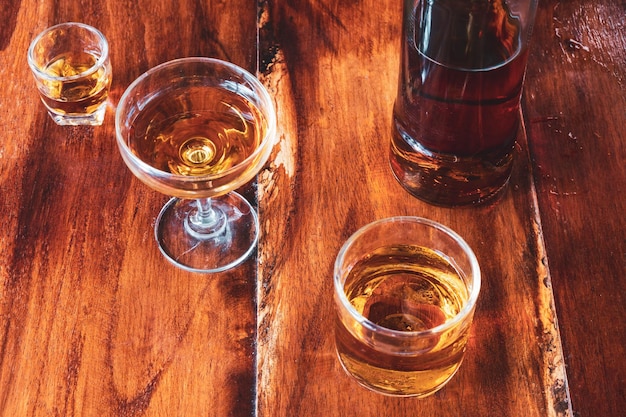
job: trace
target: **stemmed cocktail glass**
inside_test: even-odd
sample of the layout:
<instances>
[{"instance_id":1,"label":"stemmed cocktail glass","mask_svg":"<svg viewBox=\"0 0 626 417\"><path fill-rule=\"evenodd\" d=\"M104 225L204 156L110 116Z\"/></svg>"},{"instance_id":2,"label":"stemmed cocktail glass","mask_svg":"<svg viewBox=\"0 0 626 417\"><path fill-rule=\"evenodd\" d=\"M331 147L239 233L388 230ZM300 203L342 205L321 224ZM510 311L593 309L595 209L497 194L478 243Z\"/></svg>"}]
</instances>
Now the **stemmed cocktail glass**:
<instances>
[{"instance_id":1,"label":"stemmed cocktail glass","mask_svg":"<svg viewBox=\"0 0 626 417\"><path fill-rule=\"evenodd\" d=\"M254 250L258 238L259 224L255 209L240 195L233 191L251 180L267 161L276 137L276 114L270 95L256 77L234 64L211 58L183 58L162 64L146 72L131 84L120 99L116 114L116 138L123 159L134 175L153 189L174 197L162 208L155 225L155 235L162 253L172 262L182 268L196 272L217 272L226 270L244 261Z\"/></svg>"}]
</instances>

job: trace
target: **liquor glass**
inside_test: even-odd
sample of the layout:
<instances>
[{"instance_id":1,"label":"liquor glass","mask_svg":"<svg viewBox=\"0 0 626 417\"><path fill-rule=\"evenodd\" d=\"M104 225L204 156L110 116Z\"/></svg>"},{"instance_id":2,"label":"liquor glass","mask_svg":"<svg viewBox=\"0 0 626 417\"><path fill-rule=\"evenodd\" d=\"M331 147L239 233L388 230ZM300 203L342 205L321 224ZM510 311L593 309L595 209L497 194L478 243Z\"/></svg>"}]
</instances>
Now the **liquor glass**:
<instances>
[{"instance_id":1,"label":"liquor glass","mask_svg":"<svg viewBox=\"0 0 626 417\"><path fill-rule=\"evenodd\" d=\"M477 259L469 246L459 235L439 223L418 217L392 217L374 222L361 228L349 238L339 252L334 268L335 332L336 350L343 369L363 386L375 392L391 396L427 397L442 388L458 370L464 356L481 283L481 275Z\"/></svg>"},{"instance_id":2,"label":"liquor glass","mask_svg":"<svg viewBox=\"0 0 626 417\"><path fill-rule=\"evenodd\" d=\"M394 107L390 159L392 171L403 187L416 197L436 205L451 206L482 203L494 198L504 190L511 173L520 118L519 107L529 50L529 44L537 7L537 0L405 0L403 16L402 53L397 94Z\"/></svg>"},{"instance_id":3,"label":"liquor glass","mask_svg":"<svg viewBox=\"0 0 626 417\"><path fill-rule=\"evenodd\" d=\"M173 198L166 203L156 220L155 237L164 256L175 265L192 272L220 272L240 264L252 253L258 240L259 224L255 210L247 200L234 191L251 180L267 161L276 139L276 116L273 103L267 91L255 76L234 64L212 58L192 57L166 62L149 70L133 82L122 95L116 113L116 134L118 147L125 162L134 175L150 187Z\"/></svg>"},{"instance_id":4,"label":"liquor glass","mask_svg":"<svg viewBox=\"0 0 626 417\"><path fill-rule=\"evenodd\" d=\"M83 23L69 22L53 26L40 33L30 44L27 55L28 63L34 76L41 99L52 119L59 125L88 125L97 126L103 123L112 76L108 42L100 31Z\"/></svg>"}]
</instances>

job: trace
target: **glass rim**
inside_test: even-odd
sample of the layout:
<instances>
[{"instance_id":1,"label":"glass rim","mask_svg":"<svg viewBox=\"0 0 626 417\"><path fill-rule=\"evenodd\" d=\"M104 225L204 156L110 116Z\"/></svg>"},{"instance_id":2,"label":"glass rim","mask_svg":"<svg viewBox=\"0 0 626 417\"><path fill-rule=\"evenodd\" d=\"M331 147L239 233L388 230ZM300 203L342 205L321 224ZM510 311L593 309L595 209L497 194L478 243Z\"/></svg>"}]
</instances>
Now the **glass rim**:
<instances>
[{"instance_id":1,"label":"glass rim","mask_svg":"<svg viewBox=\"0 0 626 417\"><path fill-rule=\"evenodd\" d=\"M454 327L473 311L477 301L481 285L481 273L478 261L472 249L460 235L448 227L432 220L416 216L395 216L374 221L363 226L351 235L341 248L335 262L333 276L335 296L339 299L343 308L362 326L379 334L395 338L409 339L419 337L431 336L442 333ZM467 300L459 312L452 318L437 326L425 330L411 331L394 330L377 324L368 319L357 311L345 294L343 278L340 273L346 252L361 236L371 229L381 225L394 222L413 223L427 226L446 234L456 242L467 256L470 264L472 286Z\"/></svg>"},{"instance_id":2,"label":"glass rim","mask_svg":"<svg viewBox=\"0 0 626 417\"><path fill-rule=\"evenodd\" d=\"M142 171L146 172L160 180L164 179L183 183L188 182L192 183L216 180L223 178L249 164L261 154L274 145L277 127L277 121L276 110L268 91L258 78L248 71L233 63L216 58L204 57L184 57L162 63L146 71L133 81L125 90L118 103L115 116L115 128L117 144L123 149L123 153L133 160L135 164L139 165ZM155 168L134 154L128 145L126 138L122 134L122 120L126 118L122 113L125 104L136 87L142 82L156 72L181 64L194 62L226 67L229 71L242 77L253 86L255 93L261 96L260 101L270 103L269 110L262 112L267 121L267 130L259 145L250 155L240 162L226 170L217 173L194 176L175 174Z\"/></svg>"},{"instance_id":3,"label":"glass rim","mask_svg":"<svg viewBox=\"0 0 626 417\"><path fill-rule=\"evenodd\" d=\"M95 72L105 64L109 57L109 45L107 39L100 30L92 26L79 22L65 22L48 27L38 34L31 42L28 49L27 56L28 64L32 71L36 73L38 77L50 81L70 81L79 79L89 75ZM36 46L44 36L53 31L64 27L78 27L94 34L99 39L100 49L100 55L94 64L86 70L78 74L60 77L51 75L43 71L36 63L34 56L34 51Z\"/></svg>"}]
</instances>

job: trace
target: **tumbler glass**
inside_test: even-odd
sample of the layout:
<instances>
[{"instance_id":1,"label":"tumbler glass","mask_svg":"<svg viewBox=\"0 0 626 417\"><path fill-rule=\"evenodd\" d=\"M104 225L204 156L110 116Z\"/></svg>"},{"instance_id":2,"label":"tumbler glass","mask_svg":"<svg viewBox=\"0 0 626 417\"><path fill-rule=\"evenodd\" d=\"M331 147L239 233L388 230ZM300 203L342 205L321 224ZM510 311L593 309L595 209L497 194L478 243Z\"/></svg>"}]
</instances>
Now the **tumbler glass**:
<instances>
[{"instance_id":1,"label":"tumbler glass","mask_svg":"<svg viewBox=\"0 0 626 417\"><path fill-rule=\"evenodd\" d=\"M529 44L538 0L404 0L402 52L398 91L394 106L390 159L392 171L402 186L418 198L437 205L450 206L481 203L499 194L508 182L512 168L515 142L520 120L519 108L529 49Z\"/></svg>"},{"instance_id":2,"label":"tumbler glass","mask_svg":"<svg viewBox=\"0 0 626 417\"><path fill-rule=\"evenodd\" d=\"M385 395L425 397L442 388L458 370L465 352L481 281L480 269L471 248L455 232L433 221L416 217L393 217L372 223L357 231L343 246L336 260L334 274L334 282L336 313L336 348L340 362L349 375L366 388Z\"/></svg>"},{"instance_id":3,"label":"tumbler glass","mask_svg":"<svg viewBox=\"0 0 626 417\"><path fill-rule=\"evenodd\" d=\"M60 125L102 125L105 114L109 88L111 83L111 70L108 41L100 31L82 23L70 22L53 26L43 31L32 41L27 54L28 62L36 82L41 99L53 120Z\"/></svg>"}]
</instances>

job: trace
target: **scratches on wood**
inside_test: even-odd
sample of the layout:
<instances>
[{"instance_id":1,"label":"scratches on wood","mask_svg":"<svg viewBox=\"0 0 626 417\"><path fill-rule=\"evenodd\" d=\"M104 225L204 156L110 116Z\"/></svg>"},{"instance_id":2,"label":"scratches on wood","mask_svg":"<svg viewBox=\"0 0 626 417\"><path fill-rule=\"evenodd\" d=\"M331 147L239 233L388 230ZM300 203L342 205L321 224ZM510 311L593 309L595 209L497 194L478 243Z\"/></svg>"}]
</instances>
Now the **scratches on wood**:
<instances>
[{"instance_id":1,"label":"scratches on wood","mask_svg":"<svg viewBox=\"0 0 626 417\"><path fill-rule=\"evenodd\" d=\"M289 70L281 49L275 49L271 62L259 78L267 88L274 101L275 107L280 114L277 132L277 141L267 167L258 174L259 199L262 203L259 208L260 214L261 233L258 256L258 269L259 273L257 293L258 306L257 311L257 322L258 346L262 346L257 352L258 386L264 388L257 396L273 396L277 394L272 391L272 372L278 369L276 351L277 338L281 331L281 300L277 298L272 290L279 284L275 281L277 276L274 272L284 264L286 255L290 253L293 240L288 238L293 230L293 213L295 209L295 183L297 179L297 161L298 137L294 132L298 132L296 106L292 95ZM270 239L274 242L280 242L279 246L269 245L267 251L265 243L270 235L281 237ZM273 213L266 213L265 209L271 209Z\"/></svg>"},{"instance_id":2,"label":"scratches on wood","mask_svg":"<svg viewBox=\"0 0 626 417\"><path fill-rule=\"evenodd\" d=\"M532 192L529 193L535 216L532 222L533 230L532 234L536 239L536 257L535 261L536 271L535 277L541 281L537 283L537 320L538 332L540 336L539 345L545 360L541 362L544 382L546 403L547 417L569 417L573 416L562 347L548 261L542 230L541 223L536 195L536 191L531 183Z\"/></svg>"}]
</instances>

